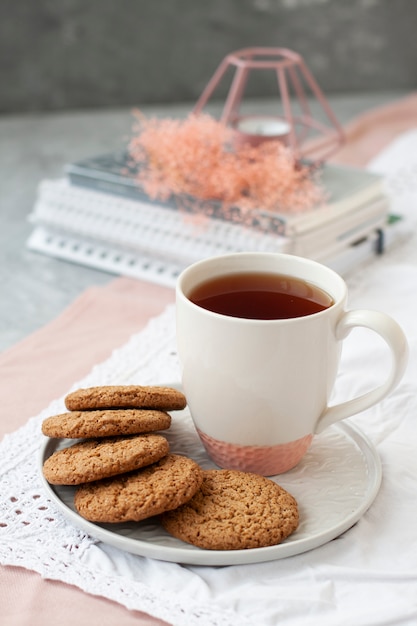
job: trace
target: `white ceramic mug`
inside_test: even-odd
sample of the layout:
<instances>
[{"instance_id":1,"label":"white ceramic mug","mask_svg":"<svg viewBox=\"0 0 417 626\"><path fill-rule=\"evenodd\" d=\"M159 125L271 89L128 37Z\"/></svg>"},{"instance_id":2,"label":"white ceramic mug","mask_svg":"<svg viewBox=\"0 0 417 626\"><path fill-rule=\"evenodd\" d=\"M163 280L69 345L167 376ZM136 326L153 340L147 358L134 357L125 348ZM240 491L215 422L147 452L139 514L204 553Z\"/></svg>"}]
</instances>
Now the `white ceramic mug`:
<instances>
[{"instance_id":1,"label":"white ceramic mug","mask_svg":"<svg viewBox=\"0 0 417 626\"><path fill-rule=\"evenodd\" d=\"M177 344L182 373L182 383L194 424L209 455L219 467L250 471L268 476L284 472L295 466L305 454L314 436L333 423L365 410L381 400L397 385L406 367L408 350L406 338L397 323L384 313L370 310L346 310L347 290L345 282L336 272L316 262L291 255L268 253L239 253L206 259L189 266L179 277L176 288ZM273 273L297 278L317 286L331 296L333 304L321 312L288 319L248 319L215 313L189 301L190 292L204 281L223 275L248 272ZM365 327L378 333L388 344L393 365L385 382L361 396L330 407L328 403L337 375L343 340L354 327Z\"/></svg>"}]
</instances>

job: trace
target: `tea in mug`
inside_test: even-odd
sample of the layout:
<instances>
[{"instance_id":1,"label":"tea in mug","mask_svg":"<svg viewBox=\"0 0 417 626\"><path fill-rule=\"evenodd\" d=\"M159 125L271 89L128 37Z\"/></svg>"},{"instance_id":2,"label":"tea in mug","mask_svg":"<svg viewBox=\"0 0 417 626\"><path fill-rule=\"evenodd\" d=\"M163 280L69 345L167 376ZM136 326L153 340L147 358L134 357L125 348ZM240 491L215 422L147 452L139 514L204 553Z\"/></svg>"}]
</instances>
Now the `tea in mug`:
<instances>
[{"instance_id":1,"label":"tea in mug","mask_svg":"<svg viewBox=\"0 0 417 626\"><path fill-rule=\"evenodd\" d=\"M195 304L207 310L227 316L249 319L261 319L265 320L294 318L314 314L330 307L333 303L332 297L320 288L306 281L290 276L272 273L247 272L230 274L215 277L199 284L188 295L189 300Z\"/></svg>"}]
</instances>

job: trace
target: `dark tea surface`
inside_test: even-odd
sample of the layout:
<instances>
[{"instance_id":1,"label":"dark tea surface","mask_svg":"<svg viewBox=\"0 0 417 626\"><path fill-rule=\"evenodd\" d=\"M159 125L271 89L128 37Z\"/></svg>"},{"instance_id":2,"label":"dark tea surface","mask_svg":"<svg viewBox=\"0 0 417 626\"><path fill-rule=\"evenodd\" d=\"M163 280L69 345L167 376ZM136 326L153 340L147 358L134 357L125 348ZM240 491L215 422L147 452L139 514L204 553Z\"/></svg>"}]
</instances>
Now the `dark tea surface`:
<instances>
[{"instance_id":1,"label":"dark tea surface","mask_svg":"<svg viewBox=\"0 0 417 626\"><path fill-rule=\"evenodd\" d=\"M323 290L303 280L279 274L249 272L247 273L231 274L207 280L193 289L188 296L191 301L201 307L214 312L228 316L250 319L285 319L306 316L319 312L330 307L333 303L332 298Z\"/></svg>"}]
</instances>

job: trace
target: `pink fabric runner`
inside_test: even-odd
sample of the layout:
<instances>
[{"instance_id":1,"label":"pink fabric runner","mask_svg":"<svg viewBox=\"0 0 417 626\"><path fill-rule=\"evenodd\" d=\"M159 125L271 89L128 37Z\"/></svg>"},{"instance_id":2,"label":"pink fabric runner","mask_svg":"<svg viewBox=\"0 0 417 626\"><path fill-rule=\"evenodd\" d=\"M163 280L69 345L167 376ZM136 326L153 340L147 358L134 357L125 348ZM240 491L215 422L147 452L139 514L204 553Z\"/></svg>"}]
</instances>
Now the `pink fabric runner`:
<instances>
[{"instance_id":1,"label":"pink fabric runner","mask_svg":"<svg viewBox=\"0 0 417 626\"><path fill-rule=\"evenodd\" d=\"M143 328L149 319L161 313L167 304L174 301L174 290L126 278L117 278L105 287L92 287L85 292L57 319L0 355L0 379L2 383L2 401L0 411L0 435L16 430L30 417L37 414L54 399L60 397L77 381L87 374L95 364L105 360L115 348L125 343L130 336ZM69 626L75 623L79 626L161 626L164 622L138 612L132 611L105 599L91 596L78 589L56 582L44 580L36 573L14 567L0 567L0 623L9 626ZM362 167L399 134L417 126L417 93L404 99L363 114L346 127L347 143L332 161Z\"/></svg>"},{"instance_id":2,"label":"pink fabric runner","mask_svg":"<svg viewBox=\"0 0 417 626\"><path fill-rule=\"evenodd\" d=\"M332 162L360 167L364 167L373 157L387 147L395 137L408 130L417 126L417 92L402 99L371 110L361 115L345 126L346 143L333 158Z\"/></svg>"}]
</instances>

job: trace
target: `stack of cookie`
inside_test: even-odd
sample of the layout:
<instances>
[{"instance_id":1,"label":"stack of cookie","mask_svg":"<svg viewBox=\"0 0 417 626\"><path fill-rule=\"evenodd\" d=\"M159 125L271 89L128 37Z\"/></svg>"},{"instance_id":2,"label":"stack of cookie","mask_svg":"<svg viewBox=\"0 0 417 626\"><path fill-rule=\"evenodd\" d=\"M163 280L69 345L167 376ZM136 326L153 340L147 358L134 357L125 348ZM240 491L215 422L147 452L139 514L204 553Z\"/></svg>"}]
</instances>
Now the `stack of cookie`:
<instances>
[{"instance_id":1,"label":"stack of cookie","mask_svg":"<svg viewBox=\"0 0 417 626\"><path fill-rule=\"evenodd\" d=\"M104 386L78 390L66 396L65 404L69 412L47 418L42 425L42 432L49 437L83 439L56 452L45 461L43 468L45 478L52 484L78 485L74 501L77 511L86 519L96 522L113 522L138 521L177 507L190 499L202 484L202 470L193 460L178 455L170 454L168 441L163 435L156 432L171 427L171 415L167 412L182 409L186 406L185 396L176 389L165 387L121 386Z\"/></svg>"},{"instance_id":2,"label":"stack of cookie","mask_svg":"<svg viewBox=\"0 0 417 626\"><path fill-rule=\"evenodd\" d=\"M52 484L77 486L74 498L75 507L79 514L90 521L102 523L136 522L156 516L168 532L179 539L205 549L232 550L277 545L298 527L298 509L295 498L273 481L258 475L232 470L204 470L191 458L171 453L167 439L159 431L171 427L171 415L167 412L186 408L186 399L182 393L170 387L104 386L81 389L66 396L65 403L69 412L47 418L42 425L42 432L49 437L75 439L82 439L56 452L44 462L43 470L46 480Z\"/></svg>"}]
</instances>

